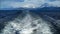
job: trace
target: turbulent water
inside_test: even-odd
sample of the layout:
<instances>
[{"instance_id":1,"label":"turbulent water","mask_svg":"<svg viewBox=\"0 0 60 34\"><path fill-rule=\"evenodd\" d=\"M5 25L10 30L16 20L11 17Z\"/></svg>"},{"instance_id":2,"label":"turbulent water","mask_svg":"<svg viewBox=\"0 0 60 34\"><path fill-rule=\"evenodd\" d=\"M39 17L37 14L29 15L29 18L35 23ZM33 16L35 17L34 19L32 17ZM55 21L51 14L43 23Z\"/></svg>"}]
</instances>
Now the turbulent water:
<instances>
[{"instance_id":1,"label":"turbulent water","mask_svg":"<svg viewBox=\"0 0 60 34\"><path fill-rule=\"evenodd\" d=\"M53 32L52 32L50 27L51 25L47 23L50 23L44 20L40 17L38 16L33 17L35 16L33 16L29 13L27 13L23 18L20 16L19 15L16 19L15 17L15 20L8 22L8 25L7 23L4 29L3 29L1 34L53 34Z\"/></svg>"}]
</instances>

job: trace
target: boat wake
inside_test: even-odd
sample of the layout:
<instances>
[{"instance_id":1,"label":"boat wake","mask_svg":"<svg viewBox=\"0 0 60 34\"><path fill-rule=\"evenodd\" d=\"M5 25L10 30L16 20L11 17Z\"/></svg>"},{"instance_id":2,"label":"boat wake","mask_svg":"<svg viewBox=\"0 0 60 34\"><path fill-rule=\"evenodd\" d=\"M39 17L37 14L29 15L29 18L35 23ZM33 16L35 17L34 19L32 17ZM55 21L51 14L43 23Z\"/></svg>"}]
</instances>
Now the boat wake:
<instances>
[{"instance_id":1,"label":"boat wake","mask_svg":"<svg viewBox=\"0 0 60 34\"><path fill-rule=\"evenodd\" d=\"M23 15L16 17L18 18L14 18L16 19L7 23L9 24L6 24L5 28L3 29L1 34L53 34L53 32L52 32L50 27L51 25L47 23L50 23L46 21L41 18L42 17L37 16L35 17L31 15L33 14L29 13L26 13L24 17L22 19L21 16Z\"/></svg>"}]
</instances>

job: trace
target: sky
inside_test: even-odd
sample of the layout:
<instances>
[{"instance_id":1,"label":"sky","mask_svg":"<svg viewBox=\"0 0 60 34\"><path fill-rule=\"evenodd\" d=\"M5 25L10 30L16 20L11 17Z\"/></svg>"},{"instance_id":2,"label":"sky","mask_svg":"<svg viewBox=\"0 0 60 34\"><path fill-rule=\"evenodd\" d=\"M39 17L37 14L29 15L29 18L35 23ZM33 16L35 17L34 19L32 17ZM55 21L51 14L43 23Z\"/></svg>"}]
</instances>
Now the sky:
<instances>
[{"instance_id":1,"label":"sky","mask_svg":"<svg viewBox=\"0 0 60 34\"><path fill-rule=\"evenodd\" d=\"M20 8L39 8L48 7L52 7L50 6L55 7L60 7L60 0L0 0L0 10L3 9L7 9Z\"/></svg>"}]
</instances>

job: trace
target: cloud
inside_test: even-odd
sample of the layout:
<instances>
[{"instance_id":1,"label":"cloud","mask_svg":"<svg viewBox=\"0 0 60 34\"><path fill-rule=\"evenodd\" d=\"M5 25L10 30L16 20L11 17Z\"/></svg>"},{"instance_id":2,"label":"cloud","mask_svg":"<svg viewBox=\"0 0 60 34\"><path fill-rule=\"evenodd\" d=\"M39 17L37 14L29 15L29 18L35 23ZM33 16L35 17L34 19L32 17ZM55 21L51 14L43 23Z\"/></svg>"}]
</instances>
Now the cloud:
<instances>
[{"instance_id":1,"label":"cloud","mask_svg":"<svg viewBox=\"0 0 60 34\"><path fill-rule=\"evenodd\" d=\"M0 9L13 8L22 8L20 7L25 8L36 8L40 7L41 8L45 7L46 2L48 5L46 6L50 7L51 6L56 7L60 7L60 1L58 0L52 1L51 3L51 0L23 0L23 2L20 0L21 1L17 0L19 1L15 1L9 0L11 1L1 1ZM43 5L43 6L42 7L42 5Z\"/></svg>"},{"instance_id":2,"label":"cloud","mask_svg":"<svg viewBox=\"0 0 60 34\"><path fill-rule=\"evenodd\" d=\"M49 5L55 7L60 7L60 1L56 1L52 2L48 2Z\"/></svg>"}]
</instances>

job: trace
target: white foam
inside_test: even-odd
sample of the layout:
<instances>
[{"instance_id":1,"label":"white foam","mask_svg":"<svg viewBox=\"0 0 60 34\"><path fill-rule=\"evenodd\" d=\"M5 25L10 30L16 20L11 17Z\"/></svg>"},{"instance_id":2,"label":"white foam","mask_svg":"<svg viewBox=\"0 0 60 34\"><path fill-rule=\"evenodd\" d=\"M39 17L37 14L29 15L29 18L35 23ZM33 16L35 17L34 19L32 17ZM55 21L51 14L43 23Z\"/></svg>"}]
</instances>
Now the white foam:
<instances>
[{"instance_id":1,"label":"white foam","mask_svg":"<svg viewBox=\"0 0 60 34\"><path fill-rule=\"evenodd\" d=\"M16 18L14 21L12 21L8 22L8 23L2 31L2 33L0 34L15 34L15 33L18 29L19 33L20 34L53 34L53 32L51 32L51 30L49 26L49 24L46 24L48 23L41 18L37 19L35 19L29 14L25 14L27 15L21 20ZM36 24L35 28L34 26L33 28L31 24ZM37 29L37 31L36 32L32 31L34 30ZM36 17L37 17L37 16L36 15ZM16 21L16 19L17 19L17 20ZM20 22L17 22L18 21ZM38 23L39 23L39 24L38 25Z\"/></svg>"}]
</instances>

